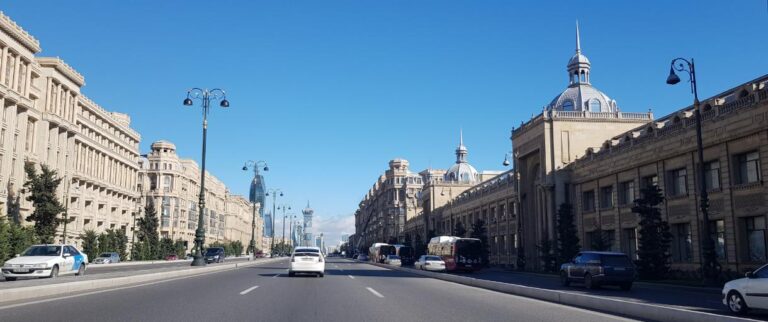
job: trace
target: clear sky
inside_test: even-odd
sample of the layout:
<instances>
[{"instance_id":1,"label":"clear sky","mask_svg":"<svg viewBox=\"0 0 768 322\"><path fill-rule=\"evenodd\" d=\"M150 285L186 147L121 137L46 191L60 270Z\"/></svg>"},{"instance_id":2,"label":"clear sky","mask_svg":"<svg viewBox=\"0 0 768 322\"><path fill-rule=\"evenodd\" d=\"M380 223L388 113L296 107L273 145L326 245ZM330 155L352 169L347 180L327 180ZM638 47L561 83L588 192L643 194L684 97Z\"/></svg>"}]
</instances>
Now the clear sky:
<instances>
[{"instance_id":1,"label":"clear sky","mask_svg":"<svg viewBox=\"0 0 768 322\"><path fill-rule=\"evenodd\" d=\"M592 63L592 84L616 100L621 110L642 112L652 108L657 117L691 104L691 95L686 85L665 85L670 59L680 56L696 58L700 97L708 97L768 72L768 4L766 0L712 1L534 1L329 1L78 1L4 0L0 8L41 42L44 56L60 56L87 78L83 93L107 109L130 114L133 127L142 135L141 152L146 153L151 143L162 138L176 143L179 155L200 160L201 108L186 108L181 104L188 87L221 87L227 91L232 108L213 110L209 118L208 169L238 194L246 194L252 173L240 170L247 159L268 160L271 170L265 174L268 188L281 188L296 211L310 201L316 213L315 231L325 231L334 244L340 232L353 232L353 213L361 199L393 157L407 158L413 170L449 167L454 161L459 129L463 128L470 161L478 170L501 170L504 153L511 150L510 130L537 113L567 86L566 63L575 50L575 20L580 20L582 50Z\"/></svg>"}]
</instances>

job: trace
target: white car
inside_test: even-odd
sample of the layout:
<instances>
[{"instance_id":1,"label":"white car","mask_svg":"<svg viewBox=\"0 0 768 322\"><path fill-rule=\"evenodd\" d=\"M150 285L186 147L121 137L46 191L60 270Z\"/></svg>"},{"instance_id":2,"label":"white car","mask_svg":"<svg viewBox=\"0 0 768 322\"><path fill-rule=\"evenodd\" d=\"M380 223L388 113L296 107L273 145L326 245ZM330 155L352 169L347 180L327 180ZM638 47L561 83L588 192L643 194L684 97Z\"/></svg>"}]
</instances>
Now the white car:
<instances>
[{"instance_id":1,"label":"white car","mask_svg":"<svg viewBox=\"0 0 768 322\"><path fill-rule=\"evenodd\" d=\"M446 267L444 262L439 256L427 255L423 255L414 264L415 268L422 270L437 271L445 271Z\"/></svg>"},{"instance_id":2,"label":"white car","mask_svg":"<svg viewBox=\"0 0 768 322\"><path fill-rule=\"evenodd\" d=\"M387 256L385 259L385 264L396 266L402 266L401 259L398 255L387 255Z\"/></svg>"},{"instance_id":3,"label":"white car","mask_svg":"<svg viewBox=\"0 0 768 322\"><path fill-rule=\"evenodd\" d=\"M749 309L768 309L768 264L752 272L745 273L746 277L730 281L724 285L722 292L723 296L723 304L727 306L732 313L742 314L746 313Z\"/></svg>"},{"instance_id":4,"label":"white car","mask_svg":"<svg viewBox=\"0 0 768 322\"><path fill-rule=\"evenodd\" d=\"M49 245L34 245L26 249L23 253L16 257L5 262L2 268L2 274L7 281L13 281L20 277L48 277L55 278L61 275L67 274L84 275L88 261L87 255L80 252L73 245Z\"/></svg>"},{"instance_id":5,"label":"white car","mask_svg":"<svg viewBox=\"0 0 768 322\"><path fill-rule=\"evenodd\" d=\"M320 277L324 277L325 263L323 255L318 247L298 247L292 252L289 273L289 277L293 277L298 273L303 273L314 274Z\"/></svg>"}]
</instances>

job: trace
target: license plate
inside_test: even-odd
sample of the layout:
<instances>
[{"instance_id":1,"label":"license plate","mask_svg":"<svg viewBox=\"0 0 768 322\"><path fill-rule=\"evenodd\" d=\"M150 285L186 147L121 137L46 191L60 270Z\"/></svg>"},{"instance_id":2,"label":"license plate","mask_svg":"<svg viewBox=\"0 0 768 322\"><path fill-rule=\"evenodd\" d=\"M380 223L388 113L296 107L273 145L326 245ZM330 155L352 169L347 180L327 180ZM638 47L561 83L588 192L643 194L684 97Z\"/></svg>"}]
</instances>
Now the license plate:
<instances>
[{"instance_id":1,"label":"license plate","mask_svg":"<svg viewBox=\"0 0 768 322\"><path fill-rule=\"evenodd\" d=\"M312 258L304 258L301 260L306 261L312 261Z\"/></svg>"},{"instance_id":2,"label":"license plate","mask_svg":"<svg viewBox=\"0 0 768 322\"><path fill-rule=\"evenodd\" d=\"M24 273L26 273L30 271L30 269L28 268L19 268L15 269L15 272Z\"/></svg>"}]
</instances>

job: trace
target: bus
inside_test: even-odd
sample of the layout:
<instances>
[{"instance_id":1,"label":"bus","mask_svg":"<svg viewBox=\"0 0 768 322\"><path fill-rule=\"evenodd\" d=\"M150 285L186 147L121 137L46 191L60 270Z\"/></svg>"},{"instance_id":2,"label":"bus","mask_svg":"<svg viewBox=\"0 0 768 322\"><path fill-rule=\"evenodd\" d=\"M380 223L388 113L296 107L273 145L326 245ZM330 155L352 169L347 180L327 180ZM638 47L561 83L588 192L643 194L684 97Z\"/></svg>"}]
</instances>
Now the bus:
<instances>
[{"instance_id":1,"label":"bus","mask_svg":"<svg viewBox=\"0 0 768 322\"><path fill-rule=\"evenodd\" d=\"M396 249L394 246L384 243L374 243L369 249L369 256L371 261L377 263L384 263L385 259L386 259L387 255L396 255Z\"/></svg>"},{"instance_id":2,"label":"bus","mask_svg":"<svg viewBox=\"0 0 768 322\"><path fill-rule=\"evenodd\" d=\"M428 245L428 255L432 255L441 257L445 263L446 271L461 271L470 272L479 270L483 266L481 255L481 240L474 238L463 238L452 236L439 236L431 239Z\"/></svg>"},{"instance_id":3,"label":"bus","mask_svg":"<svg viewBox=\"0 0 768 322\"><path fill-rule=\"evenodd\" d=\"M413 247L404 245L393 245L396 249L396 255L400 256L401 260L402 266L410 266L414 264L415 260L415 252Z\"/></svg>"}]
</instances>

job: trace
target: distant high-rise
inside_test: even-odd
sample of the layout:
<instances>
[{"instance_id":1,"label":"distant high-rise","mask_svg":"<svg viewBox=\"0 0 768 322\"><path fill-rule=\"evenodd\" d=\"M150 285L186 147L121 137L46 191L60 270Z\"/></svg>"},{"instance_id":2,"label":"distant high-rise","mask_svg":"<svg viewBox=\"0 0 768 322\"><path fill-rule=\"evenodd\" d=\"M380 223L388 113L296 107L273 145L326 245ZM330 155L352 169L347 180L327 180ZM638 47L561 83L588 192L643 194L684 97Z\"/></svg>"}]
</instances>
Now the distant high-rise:
<instances>
[{"instance_id":1,"label":"distant high-rise","mask_svg":"<svg viewBox=\"0 0 768 322\"><path fill-rule=\"evenodd\" d=\"M302 209L303 219L303 231L304 233L302 245L309 246L313 244L312 231L312 219L314 211L310 206L309 200L306 207L303 211Z\"/></svg>"},{"instance_id":2,"label":"distant high-rise","mask_svg":"<svg viewBox=\"0 0 768 322\"><path fill-rule=\"evenodd\" d=\"M255 174L250 187L249 197L249 201L253 203L260 202L259 214L263 219L264 213L266 192L265 184L263 176L259 172L259 167L254 165L254 170Z\"/></svg>"},{"instance_id":3,"label":"distant high-rise","mask_svg":"<svg viewBox=\"0 0 768 322\"><path fill-rule=\"evenodd\" d=\"M264 231L264 236L267 237L273 238L274 237L274 233L272 229L272 219L273 217L271 213L265 213L263 217L264 226L263 233Z\"/></svg>"}]
</instances>

